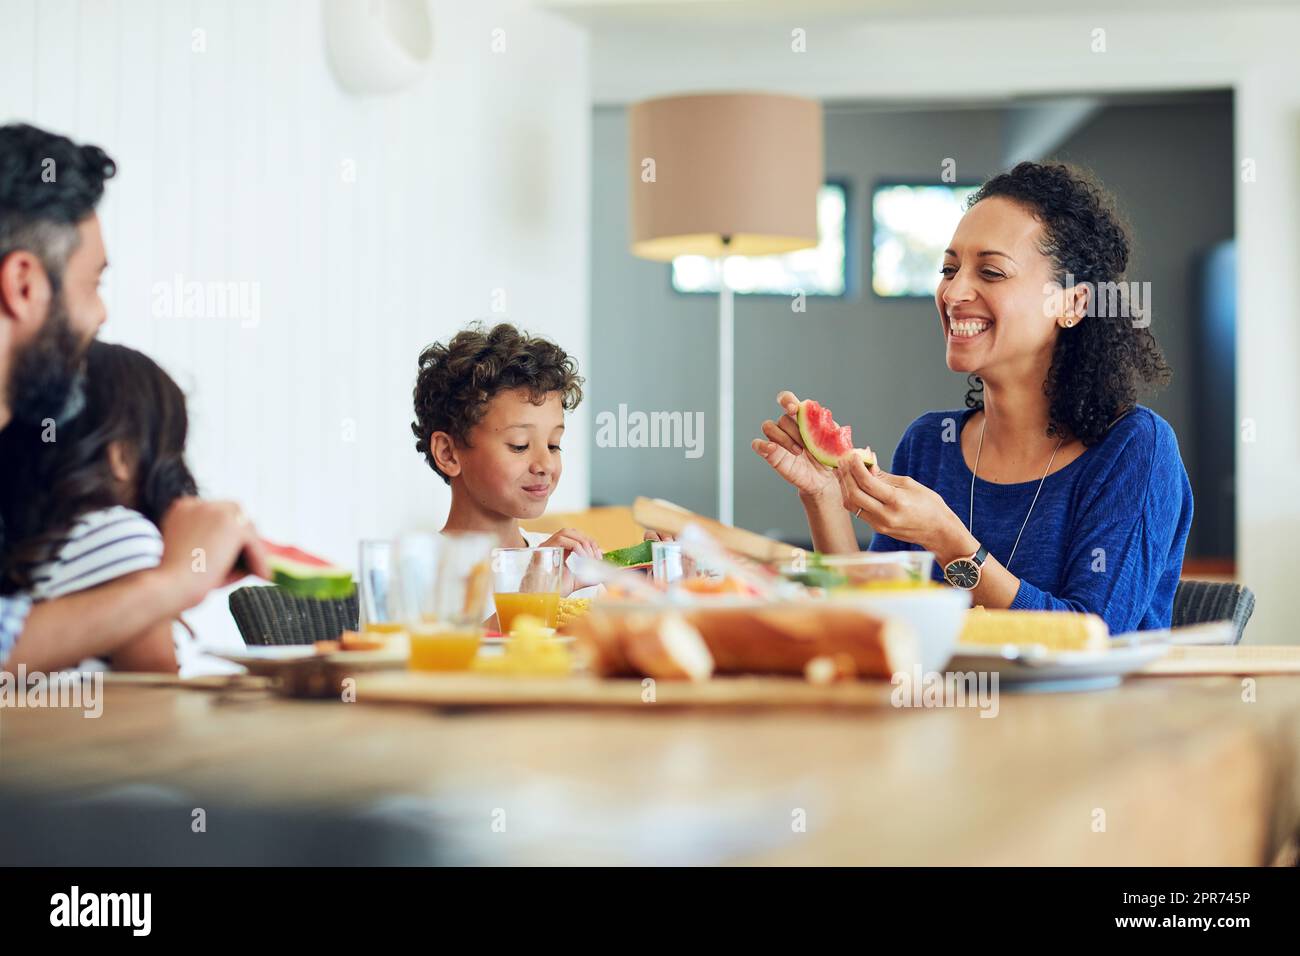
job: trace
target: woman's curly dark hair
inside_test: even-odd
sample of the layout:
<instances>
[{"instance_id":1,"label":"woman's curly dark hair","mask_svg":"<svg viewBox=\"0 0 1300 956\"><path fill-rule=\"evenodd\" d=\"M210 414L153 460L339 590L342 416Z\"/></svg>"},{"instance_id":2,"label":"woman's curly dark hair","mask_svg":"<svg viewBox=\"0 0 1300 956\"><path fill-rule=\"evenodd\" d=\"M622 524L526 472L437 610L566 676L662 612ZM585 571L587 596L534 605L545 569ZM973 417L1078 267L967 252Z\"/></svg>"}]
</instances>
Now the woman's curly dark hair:
<instances>
[{"instance_id":1,"label":"woman's curly dark hair","mask_svg":"<svg viewBox=\"0 0 1300 956\"><path fill-rule=\"evenodd\" d=\"M14 421L0 433L0 483L0 525L5 537L0 564L0 594L30 591L33 574L40 565L55 558L77 520L91 511L122 505L134 509L158 526L176 498L197 493L195 481L184 459L188 422L184 395L174 381L149 357L121 345L93 342L87 353L84 409L51 435L45 427ZM118 482L110 466L109 445L120 442L132 479L128 488Z\"/></svg>"},{"instance_id":2,"label":"woman's curly dark hair","mask_svg":"<svg viewBox=\"0 0 1300 956\"><path fill-rule=\"evenodd\" d=\"M1167 385L1171 372L1144 316L1142 328L1135 325L1124 286L1118 286L1120 308L1109 307L1116 301L1108 298L1105 309L1098 309L1098 283L1123 283L1131 247L1130 235L1109 194L1091 174L1065 164L1022 162L1006 173L991 178L970 197L968 208L991 197L1004 197L1025 206L1042 225L1041 252L1052 260L1057 280L1064 285L1071 275L1075 283L1088 283L1091 290L1087 318L1072 328L1060 329L1043 389L1049 399L1049 437L1073 436L1089 447L1099 442L1115 419L1135 406L1140 389ZM981 379L968 375L967 408L983 408Z\"/></svg>"},{"instance_id":3,"label":"woman's curly dark hair","mask_svg":"<svg viewBox=\"0 0 1300 956\"><path fill-rule=\"evenodd\" d=\"M559 346L543 338L531 336L504 322L486 332L479 322L456 334L447 344L435 343L423 349L418 361L419 371L413 394L415 418L411 425L417 448L427 462L449 485L451 480L435 463L430 445L431 434L441 431L450 434L457 443L468 447L470 430L482 419L490 400L501 391L526 388L533 403L542 404L551 393L560 393L563 409L571 412L581 401L583 379L578 375L576 362Z\"/></svg>"}]
</instances>

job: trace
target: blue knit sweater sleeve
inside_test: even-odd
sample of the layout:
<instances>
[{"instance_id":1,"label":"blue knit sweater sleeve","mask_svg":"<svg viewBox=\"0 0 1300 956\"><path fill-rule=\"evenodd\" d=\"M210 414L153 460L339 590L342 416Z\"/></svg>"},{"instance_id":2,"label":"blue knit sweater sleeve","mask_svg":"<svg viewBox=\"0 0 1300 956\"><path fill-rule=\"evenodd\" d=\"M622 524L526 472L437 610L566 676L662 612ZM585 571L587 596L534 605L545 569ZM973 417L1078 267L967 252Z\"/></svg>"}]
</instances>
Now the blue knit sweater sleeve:
<instances>
[{"instance_id":1,"label":"blue knit sweater sleeve","mask_svg":"<svg viewBox=\"0 0 1300 956\"><path fill-rule=\"evenodd\" d=\"M1103 617L1113 633L1169 626L1192 514L1192 493L1171 426L1150 410L1139 406L1115 423L1102 441L1045 483L1035 506L1039 483L1029 482L997 492L991 485L981 489L984 499L977 537L1003 562L1019 542L1011 572L1021 579L1011 609L1088 611ZM908 428L895 451L891 472L910 476L939 493L964 524L969 521L972 479L952 430L960 423L960 412L932 412L922 416ZM914 550L920 546L876 532L869 547L874 551ZM1022 542L1022 524L1031 513L1034 520ZM934 578L942 581L942 568L934 567Z\"/></svg>"},{"instance_id":2,"label":"blue knit sweater sleeve","mask_svg":"<svg viewBox=\"0 0 1300 956\"><path fill-rule=\"evenodd\" d=\"M1071 531L1061 543L1065 550L1064 579L1058 593L1048 593L1023 579L1010 607L1016 609L1089 611L1103 616L1113 634L1138 629L1149 608L1160 608L1166 621L1177 582L1177 569L1191 519L1191 490L1172 429L1164 420L1150 414L1134 413L1126 424L1124 441L1114 445L1082 484L1086 490L1080 496Z\"/></svg>"}]
</instances>

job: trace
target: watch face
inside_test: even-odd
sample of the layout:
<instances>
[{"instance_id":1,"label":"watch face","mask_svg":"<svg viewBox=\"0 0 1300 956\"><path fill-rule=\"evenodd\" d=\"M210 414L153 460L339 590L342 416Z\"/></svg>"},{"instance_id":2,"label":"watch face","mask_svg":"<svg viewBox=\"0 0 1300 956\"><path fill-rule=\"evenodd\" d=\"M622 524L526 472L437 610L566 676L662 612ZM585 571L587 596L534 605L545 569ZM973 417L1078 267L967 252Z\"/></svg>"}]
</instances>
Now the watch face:
<instances>
[{"instance_id":1,"label":"watch face","mask_svg":"<svg viewBox=\"0 0 1300 956\"><path fill-rule=\"evenodd\" d=\"M951 562L945 569L945 578L955 587L969 590L974 588L979 583L979 568L971 559L963 558Z\"/></svg>"}]
</instances>

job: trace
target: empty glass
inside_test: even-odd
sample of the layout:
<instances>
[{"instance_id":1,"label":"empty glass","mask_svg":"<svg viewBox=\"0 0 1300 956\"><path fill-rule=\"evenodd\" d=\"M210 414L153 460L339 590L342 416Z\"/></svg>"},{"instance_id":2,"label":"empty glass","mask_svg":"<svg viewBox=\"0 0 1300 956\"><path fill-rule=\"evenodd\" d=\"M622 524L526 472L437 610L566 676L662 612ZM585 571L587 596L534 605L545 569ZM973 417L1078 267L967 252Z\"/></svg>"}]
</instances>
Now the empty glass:
<instances>
[{"instance_id":1,"label":"empty glass","mask_svg":"<svg viewBox=\"0 0 1300 956\"><path fill-rule=\"evenodd\" d=\"M665 589L682 579L685 575L683 554L681 545L675 542L654 541L652 545L652 565L651 569L652 579L658 587Z\"/></svg>"},{"instance_id":2,"label":"empty glass","mask_svg":"<svg viewBox=\"0 0 1300 956\"><path fill-rule=\"evenodd\" d=\"M397 593L392 543L387 540L362 540L359 547L359 627L362 632L385 635L399 634L404 630Z\"/></svg>"}]
</instances>

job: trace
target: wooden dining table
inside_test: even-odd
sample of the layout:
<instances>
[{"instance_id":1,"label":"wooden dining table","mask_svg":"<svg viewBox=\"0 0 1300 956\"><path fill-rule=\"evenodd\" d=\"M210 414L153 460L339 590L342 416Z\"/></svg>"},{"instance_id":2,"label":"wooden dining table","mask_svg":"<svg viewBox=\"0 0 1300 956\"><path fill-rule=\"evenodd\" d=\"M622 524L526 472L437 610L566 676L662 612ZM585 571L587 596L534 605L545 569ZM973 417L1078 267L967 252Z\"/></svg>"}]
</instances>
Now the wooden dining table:
<instances>
[{"instance_id":1,"label":"wooden dining table","mask_svg":"<svg viewBox=\"0 0 1300 956\"><path fill-rule=\"evenodd\" d=\"M207 834L217 846L224 821L263 813L276 820L326 819L311 844L367 843L366 833L396 832L366 862L521 864L839 864L1253 865L1273 863L1287 851L1300 819L1300 676L1212 677L1132 677L1113 690L1054 694L1001 692L994 718L974 708L891 707L889 685L881 682L879 706L844 710L818 708L660 709L519 708L442 710L418 706L284 698L247 679L215 690L109 681L98 719L67 709L0 709L0 842L0 863L8 852L29 863L46 849L60 861L118 862L124 846L160 840L156 818L163 812L176 844L145 860L166 863ZM111 843L116 823L88 823L87 808L153 807L149 836ZM240 830L265 862L301 862L300 846L277 850L278 825Z\"/></svg>"}]
</instances>

